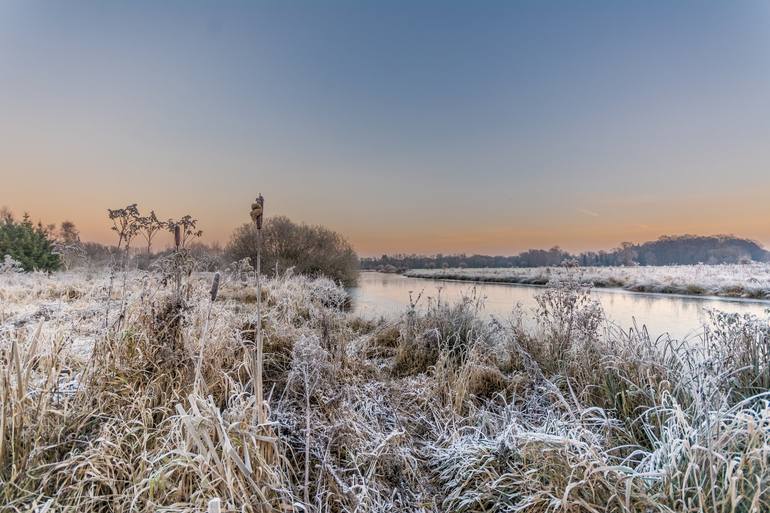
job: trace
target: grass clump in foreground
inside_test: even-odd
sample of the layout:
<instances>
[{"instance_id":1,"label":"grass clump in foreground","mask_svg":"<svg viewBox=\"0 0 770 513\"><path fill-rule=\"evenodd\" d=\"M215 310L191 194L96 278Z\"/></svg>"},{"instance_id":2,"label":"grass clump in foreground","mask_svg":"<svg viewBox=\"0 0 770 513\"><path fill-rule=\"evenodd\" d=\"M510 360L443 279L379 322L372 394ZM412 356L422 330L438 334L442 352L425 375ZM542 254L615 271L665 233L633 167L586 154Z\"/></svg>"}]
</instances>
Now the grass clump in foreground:
<instances>
[{"instance_id":1,"label":"grass clump in foreground","mask_svg":"<svg viewBox=\"0 0 770 513\"><path fill-rule=\"evenodd\" d=\"M287 275L267 280L264 287L265 388L270 408L268 425L255 425L250 360L253 350L254 302L244 301L254 284L225 274L215 303L209 298L210 277L191 278L182 301L153 274L129 274L105 324L107 277L20 275L3 277L0 342L0 511L204 512L209 499L221 498L223 511L586 512L758 512L770 510L770 331L766 320L716 313L703 341L652 340L643 329L622 330L607 327L589 291L571 282L554 283L540 298L536 330L526 330L518 312L509 319L484 318L479 297L452 304L435 299L391 322L365 322L344 311L345 292L331 282Z\"/></svg>"}]
</instances>

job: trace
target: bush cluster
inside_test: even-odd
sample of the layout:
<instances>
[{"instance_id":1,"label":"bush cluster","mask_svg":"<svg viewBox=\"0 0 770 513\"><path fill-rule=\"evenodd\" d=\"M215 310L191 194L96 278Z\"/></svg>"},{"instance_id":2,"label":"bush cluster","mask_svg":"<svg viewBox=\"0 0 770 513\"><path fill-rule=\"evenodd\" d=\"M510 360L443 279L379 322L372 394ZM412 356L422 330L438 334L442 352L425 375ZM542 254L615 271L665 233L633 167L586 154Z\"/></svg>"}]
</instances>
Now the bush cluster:
<instances>
[{"instance_id":1,"label":"bush cluster","mask_svg":"<svg viewBox=\"0 0 770 513\"><path fill-rule=\"evenodd\" d=\"M326 276L345 286L353 286L357 282L359 267L358 257L349 242L338 233L321 226L312 226L304 224L296 224L284 216L269 218L263 228L262 272L270 275L281 274L291 268L297 273L309 276ZM226 249L228 259L235 262L249 257L252 265L256 265L257 235L254 224L244 224L235 231Z\"/></svg>"}]
</instances>

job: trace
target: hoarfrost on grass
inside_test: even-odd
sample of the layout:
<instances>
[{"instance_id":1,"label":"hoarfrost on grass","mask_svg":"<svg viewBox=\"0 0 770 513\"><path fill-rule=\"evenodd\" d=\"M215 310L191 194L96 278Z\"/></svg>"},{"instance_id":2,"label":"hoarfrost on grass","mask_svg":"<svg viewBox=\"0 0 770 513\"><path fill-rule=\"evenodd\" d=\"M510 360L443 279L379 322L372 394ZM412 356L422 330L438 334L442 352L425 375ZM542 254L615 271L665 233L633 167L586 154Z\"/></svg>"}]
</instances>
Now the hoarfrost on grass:
<instances>
[{"instance_id":1,"label":"hoarfrost on grass","mask_svg":"<svg viewBox=\"0 0 770 513\"><path fill-rule=\"evenodd\" d=\"M424 310L409 309L393 321L365 321L346 311L346 292L329 280L287 275L265 280L263 290L264 376L270 411L268 425L254 425L255 403L250 378L256 299L253 279L236 272L224 274L216 302L210 303L211 275L193 275L182 309L164 308L174 296L158 276L132 271L107 299L108 277L98 274L5 274L0 277L0 387L3 405L0 427L0 494L6 511L30 511L40 506L77 511L203 512L211 499L220 498L224 511L305 511L540 512L739 511L758 513L770 509L770 329L765 318L715 313L700 345L665 339L652 341L644 330L598 330L602 314L589 289L565 274L540 293L537 322L530 329L516 317L487 321L479 314L480 298L468 297L456 303L432 300ZM108 301L115 305L105 328Z\"/></svg>"},{"instance_id":2,"label":"hoarfrost on grass","mask_svg":"<svg viewBox=\"0 0 770 513\"><path fill-rule=\"evenodd\" d=\"M612 267L594 267L482 268L442 269L417 269L404 272L407 277L519 284L545 285L554 280L574 279L598 287L622 288L630 291L675 294L770 299L770 264L764 263L747 264Z\"/></svg>"}]
</instances>

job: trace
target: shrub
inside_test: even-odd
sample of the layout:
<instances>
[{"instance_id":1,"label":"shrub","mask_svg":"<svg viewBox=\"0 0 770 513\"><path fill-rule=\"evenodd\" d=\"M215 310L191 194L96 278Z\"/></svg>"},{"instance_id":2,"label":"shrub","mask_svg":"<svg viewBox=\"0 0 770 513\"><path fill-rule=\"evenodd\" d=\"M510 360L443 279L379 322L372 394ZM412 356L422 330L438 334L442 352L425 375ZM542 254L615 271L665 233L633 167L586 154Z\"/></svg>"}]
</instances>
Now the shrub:
<instances>
[{"instance_id":1,"label":"shrub","mask_svg":"<svg viewBox=\"0 0 770 513\"><path fill-rule=\"evenodd\" d=\"M322 226L312 226L304 224L296 224L284 216L267 219L263 228L262 272L271 275L280 274L292 268L295 272L313 277L323 275L346 286L354 286L357 281L359 265L358 258L350 243L339 234ZM252 265L256 265L256 227L252 224L244 224L235 231L226 249L227 257L232 261L250 258Z\"/></svg>"},{"instance_id":2,"label":"shrub","mask_svg":"<svg viewBox=\"0 0 770 513\"><path fill-rule=\"evenodd\" d=\"M49 231L39 223L35 225L26 213L19 223L10 215L5 215L0 222L0 258L8 255L20 264L25 271L39 270L46 271L55 271L61 266L61 258L54 250L54 243L50 236Z\"/></svg>"}]
</instances>

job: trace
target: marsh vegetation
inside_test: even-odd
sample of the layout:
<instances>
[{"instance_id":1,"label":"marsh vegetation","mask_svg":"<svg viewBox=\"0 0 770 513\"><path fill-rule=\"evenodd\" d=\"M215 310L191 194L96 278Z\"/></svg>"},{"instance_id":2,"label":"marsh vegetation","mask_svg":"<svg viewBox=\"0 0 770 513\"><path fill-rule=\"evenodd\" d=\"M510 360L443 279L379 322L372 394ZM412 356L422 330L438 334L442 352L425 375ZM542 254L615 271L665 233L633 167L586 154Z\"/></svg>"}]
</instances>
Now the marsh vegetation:
<instances>
[{"instance_id":1,"label":"marsh vegetation","mask_svg":"<svg viewBox=\"0 0 770 513\"><path fill-rule=\"evenodd\" d=\"M406 271L405 275L411 277L498 283L545 285L554 280L566 279L572 277L587 285L604 288L620 288L634 292L646 292L700 296L704 295L741 298L770 299L770 264L762 263L744 264L657 266L573 267L567 266L523 268L473 268L417 269Z\"/></svg>"},{"instance_id":2,"label":"marsh vegetation","mask_svg":"<svg viewBox=\"0 0 770 513\"><path fill-rule=\"evenodd\" d=\"M603 311L578 280L553 281L539 296L534 328L527 328L520 315L490 319L479 314L484 298L470 297L451 303L414 297L414 305L391 321L363 320L344 310L346 292L331 280L284 273L263 281L264 382L269 411L267 423L256 423L250 359L253 350L255 297L253 273L235 266L223 274L216 294L211 296L212 274L184 274L181 291L160 272L129 271L111 287L108 273L4 273L0 279L0 386L2 413L0 424L0 500L5 511L205 511L208 501L219 497L224 511L395 511L487 512L492 511L637 512L766 511L770 506L770 334L767 319L716 313L701 344L685 344L666 338L654 340L642 329L601 331Z\"/></svg>"}]
</instances>

